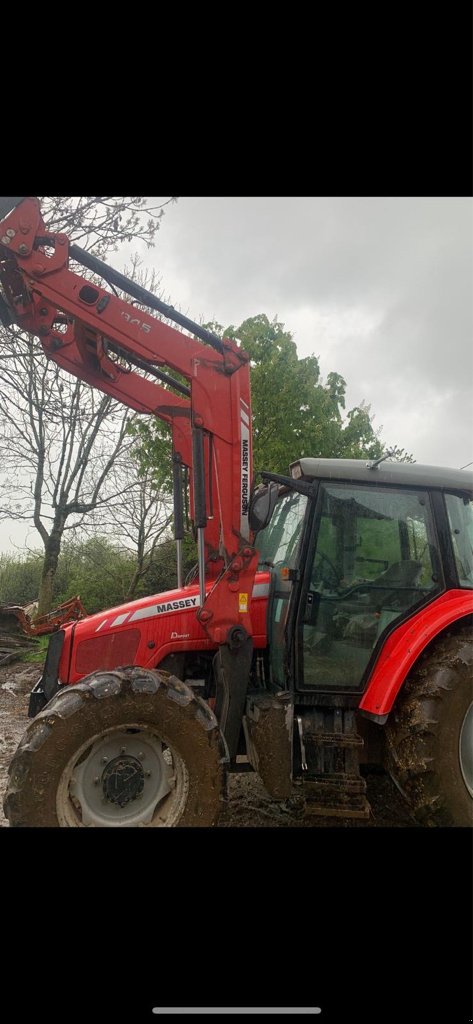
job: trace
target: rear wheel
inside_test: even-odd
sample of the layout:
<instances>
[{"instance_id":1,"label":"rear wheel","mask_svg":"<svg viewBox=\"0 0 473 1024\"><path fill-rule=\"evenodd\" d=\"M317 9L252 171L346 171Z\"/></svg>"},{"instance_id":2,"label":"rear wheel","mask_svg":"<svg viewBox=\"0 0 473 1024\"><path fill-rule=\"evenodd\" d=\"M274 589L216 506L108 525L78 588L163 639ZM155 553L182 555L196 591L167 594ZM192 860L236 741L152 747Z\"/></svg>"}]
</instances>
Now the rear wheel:
<instances>
[{"instance_id":1,"label":"rear wheel","mask_svg":"<svg viewBox=\"0 0 473 1024\"><path fill-rule=\"evenodd\" d=\"M131 668L92 674L77 685L62 690L30 724L12 760L4 807L11 826L82 827L148 827L207 826L214 824L220 809L223 775L221 741L217 721L212 711L190 688L175 677L159 671Z\"/></svg>"},{"instance_id":2,"label":"rear wheel","mask_svg":"<svg viewBox=\"0 0 473 1024\"><path fill-rule=\"evenodd\" d=\"M415 817L422 825L473 826L473 644L470 630L454 634L446 634L422 656L407 681L386 727L387 751L387 767L395 782L408 800Z\"/></svg>"}]
</instances>

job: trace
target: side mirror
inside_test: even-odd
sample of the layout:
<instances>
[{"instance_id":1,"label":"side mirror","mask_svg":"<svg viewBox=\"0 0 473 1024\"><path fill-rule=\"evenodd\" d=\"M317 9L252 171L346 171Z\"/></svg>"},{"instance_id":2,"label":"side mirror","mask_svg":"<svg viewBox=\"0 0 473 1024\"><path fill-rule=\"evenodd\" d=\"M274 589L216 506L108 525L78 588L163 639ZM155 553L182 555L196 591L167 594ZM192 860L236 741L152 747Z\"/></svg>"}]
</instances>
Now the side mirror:
<instances>
[{"instance_id":1,"label":"side mirror","mask_svg":"<svg viewBox=\"0 0 473 1024\"><path fill-rule=\"evenodd\" d=\"M250 528L255 534L266 527L271 519L279 491L279 486L276 482L272 481L268 484L260 484L253 492L250 499L249 514L249 522Z\"/></svg>"}]
</instances>

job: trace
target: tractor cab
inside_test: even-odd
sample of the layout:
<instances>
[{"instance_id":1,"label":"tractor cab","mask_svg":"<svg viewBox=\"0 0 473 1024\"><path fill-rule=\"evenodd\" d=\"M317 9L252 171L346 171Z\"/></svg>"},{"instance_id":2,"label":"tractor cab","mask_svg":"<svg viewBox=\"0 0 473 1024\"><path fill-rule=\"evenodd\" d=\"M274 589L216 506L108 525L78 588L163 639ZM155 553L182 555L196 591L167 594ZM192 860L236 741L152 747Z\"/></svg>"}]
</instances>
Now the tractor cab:
<instances>
[{"instance_id":1,"label":"tractor cab","mask_svg":"<svg viewBox=\"0 0 473 1024\"><path fill-rule=\"evenodd\" d=\"M268 636L271 661L271 685L278 689L291 681L293 689L308 696L363 692L385 640L399 625L423 609L449 588L473 588L471 473L394 462L373 468L363 460L304 459L291 465L291 481L281 484L270 522L257 538L261 564L270 567L272 581L268 614Z\"/></svg>"}]
</instances>

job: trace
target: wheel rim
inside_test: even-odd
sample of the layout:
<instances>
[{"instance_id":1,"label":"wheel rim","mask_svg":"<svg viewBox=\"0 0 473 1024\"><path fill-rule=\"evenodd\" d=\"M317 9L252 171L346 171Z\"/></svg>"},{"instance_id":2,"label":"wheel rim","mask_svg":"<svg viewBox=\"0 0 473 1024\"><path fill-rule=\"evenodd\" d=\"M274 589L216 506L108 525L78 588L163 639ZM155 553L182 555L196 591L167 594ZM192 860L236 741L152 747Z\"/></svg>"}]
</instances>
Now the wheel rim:
<instances>
[{"instance_id":1,"label":"wheel rim","mask_svg":"<svg viewBox=\"0 0 473 1024\"><path fill-rule=\"evenodd\" d=\"M465 784L471 796L473 797L473 701L467 711L461 728L459 746L459 755L461 770Z\"/></svg>"},{"instance_id":2,"label":"wheel rim","mask_svg":"<svg viewBox=\"0 0 473 1024\"><path fill-rule=\"evenodd\" d=\"M134 827L138 826L171 827L176 825L182 815L186 803L189 785L187 768L182 758L164 738L145 725L130 724L106 730L90 739L77 750L63 771L57 792L56 807L60 827Z\"/></svg>"}]
</instances>

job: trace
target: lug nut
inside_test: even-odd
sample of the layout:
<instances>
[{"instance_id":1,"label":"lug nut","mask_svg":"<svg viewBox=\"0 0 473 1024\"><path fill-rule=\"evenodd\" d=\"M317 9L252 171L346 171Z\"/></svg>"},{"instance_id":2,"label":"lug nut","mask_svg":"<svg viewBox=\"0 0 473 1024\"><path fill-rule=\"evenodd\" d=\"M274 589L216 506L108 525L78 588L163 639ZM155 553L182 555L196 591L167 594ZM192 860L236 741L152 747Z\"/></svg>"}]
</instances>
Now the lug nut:
<instances>
[{"instance_id":1,"label":"lug nut","mask_svg":"<svg viewBox=\"0 0 473 1024\"><path fill-rule=\"evenodd\" d=\"M151 777L151 773L152 774L150 770L149 770L145 772L145 777L147 778Z\"/></svg>"},{"instance_id":2,"label":"lug nut","mask_svg":"<svg viewBox=\"0 0 473 1024\"><path fill-rule=\"evenodd\" d=\"M99 783L99 777L97 777L99 776L95 777L94 781L94 785L98 785Z\"/></svg>"},{"instance_id":3,"label":"lug nut","mask_svg":"<svg viewBox=\"0 0 473 1024\"><path fill-rule=\"evenodd\" d=\"M122 748L121 746L120 752L121 754L125 754L126 752L126 748L124 745Z\"/></svg>"},{"instance_id":4,"label":"lug nut","mask_svg":"<svg viewBox=\"0 0 473 1024\"><path fill-rule=\"evenodd\" d=\"M105 764L108 762L108 759L105 755L102 759L102 763Z\"/></svg>"}]
</instances>

